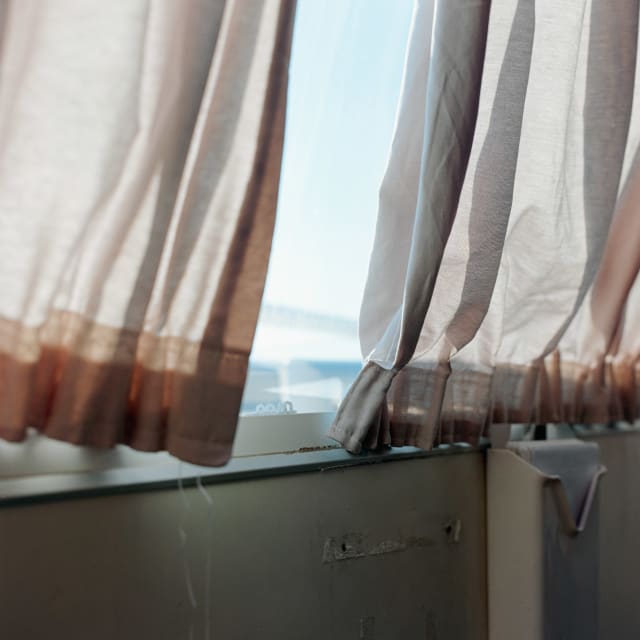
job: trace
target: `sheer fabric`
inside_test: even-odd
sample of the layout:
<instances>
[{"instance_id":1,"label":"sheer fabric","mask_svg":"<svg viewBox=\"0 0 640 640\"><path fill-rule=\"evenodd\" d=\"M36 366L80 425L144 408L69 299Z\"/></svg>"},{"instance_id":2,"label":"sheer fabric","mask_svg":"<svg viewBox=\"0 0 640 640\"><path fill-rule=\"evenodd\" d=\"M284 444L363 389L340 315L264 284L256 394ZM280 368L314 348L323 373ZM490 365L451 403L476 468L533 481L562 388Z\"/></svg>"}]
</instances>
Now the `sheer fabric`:
<instances>
[{"instance_id":1,"label":"sheer fabric","mask_svg":"<svg viewBox=\"0 0 640 640\"><path fill-rule=\"evenodd\" d=\"M639 417L640 283L637 277L640 261L640 85L637 80L638 0L603 0L460 2L421 0L417 3L407 59L403 92L388 169L381 188L377 232L361 314L361 346L367 362L340 409L330 434L352 451L384 444L430 447L434 442L475 441L491 423L565 421L586 423Z\"/></svg>"},{"instance_id":2,"label":"sheer fabric","mask_svg":"<svg viewBox=\"0 0 640 640\"><path fill-rule=\"evenodd\" d=\"M202 464L224 464L230 454L269 254L280 165L289 50L294 0L190 0L184 3L153 0L11 0L1 3L0 26L0 437L20 441L29 425L52 437L98 447L123 442L142 450L166 449L180 458Z\"/></svg>"}]
</instances>

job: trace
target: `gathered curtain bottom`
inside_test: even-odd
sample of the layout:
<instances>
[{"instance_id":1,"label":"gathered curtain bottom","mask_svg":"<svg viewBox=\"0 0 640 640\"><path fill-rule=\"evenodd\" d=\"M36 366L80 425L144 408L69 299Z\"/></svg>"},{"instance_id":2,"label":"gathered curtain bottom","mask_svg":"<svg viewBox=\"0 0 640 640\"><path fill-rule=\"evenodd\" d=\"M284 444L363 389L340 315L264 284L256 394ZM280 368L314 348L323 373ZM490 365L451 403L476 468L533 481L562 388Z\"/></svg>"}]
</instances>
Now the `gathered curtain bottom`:
<instances>
[{"instance_id":1,"label":"gathered curtain bottom","mask_svg":"<svg viewBox=\"0 0 640 640\"><path fill-rule=\"evenodd\" d=\"M544 359L526 366L499 364L491 371L464 370L458 363L453 370L447 362L431 368L409 365L398 372L385 369L372 362L367 363L345 399L329 434L354 454L363 448L374 449L384 446L415 446L428 449L439 444L461 442L476 444L482 436L488 436L491 424L517 423L532 424L552 422L580 424L599 424L618 420L633 421L640 416L640 363L627 357L610 358L594 366L563 360L558 350Z\"/></svg>"},{"instance_id":2,"label":"gathered curtain bottom","mask_svg":"<svg viewBox=\"0 0 640 640\"><path fill-rule=\"evenodd\" d=\"M46 436L79 445L109 447L122 443L142 451L165 450L183 460L202 465L223 465L230 457L248 366L248 354L215 345L107 327L68 313L59 313L41 327L32 328L8 321L0 321L0 438L15 442L24 440L30 426Z\"/></svg>"}]
</instances>

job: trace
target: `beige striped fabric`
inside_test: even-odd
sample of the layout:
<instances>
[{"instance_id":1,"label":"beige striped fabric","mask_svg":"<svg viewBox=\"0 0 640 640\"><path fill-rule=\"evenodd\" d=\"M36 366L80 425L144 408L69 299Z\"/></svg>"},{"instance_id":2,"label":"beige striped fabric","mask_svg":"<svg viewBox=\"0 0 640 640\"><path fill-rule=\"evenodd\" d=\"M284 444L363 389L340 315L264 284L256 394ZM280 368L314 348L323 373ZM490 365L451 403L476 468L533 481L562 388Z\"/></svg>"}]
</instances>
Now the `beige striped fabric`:
<instances>
[{"instance_id":1,"label":"beige striped fabric","mask_svg":"<svg viewBox=\"0 0 640 640\"><path fill-rule=\"evenodd\" d=\"M597 0L470 2L419 0L415 14L393 147L381 192L377 233L361 315L361 344L366 363L338 413L331 435L352 451L388 444L430 447L436 442L475 441L492 423L591 422L639 418L640 267L640 83L637 79L638 2Z\"/></svg>"}]
</instances>

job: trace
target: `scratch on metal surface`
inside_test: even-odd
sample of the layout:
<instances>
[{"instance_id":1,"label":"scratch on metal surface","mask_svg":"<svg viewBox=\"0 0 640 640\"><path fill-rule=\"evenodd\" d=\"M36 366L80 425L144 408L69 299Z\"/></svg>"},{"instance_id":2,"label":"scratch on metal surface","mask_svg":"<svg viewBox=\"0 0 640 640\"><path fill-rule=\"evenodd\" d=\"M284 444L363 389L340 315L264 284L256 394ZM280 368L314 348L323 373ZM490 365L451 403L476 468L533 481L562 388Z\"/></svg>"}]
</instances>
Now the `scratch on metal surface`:
<instances>
[{"instance_id":1,"label":"scratch on metal surface","mask_svg":"<svg viewBox=\"0 0 640 640\"><path fill-rule=\"evenodd\" d=\"M444 529L447 536L448 542L452 544L458 544L460 541L462 529L462 523L460 519L456 519L450 521L445 524Z\"/></svg>"},{"instance_id":2,"label":"scratch on metal surface","mask_svg":"<svg viewBox=\"0 0 640 640\"><path fill-rule=\"evenodd\" d=\"M425 640L437 640L437 633L435 617L432 612L427 612L425 619Z\"/></svg>"},{"instance_id":3,"label":"scratch on metal surface","mask_svg":"<svg viewBox=\"0 0 640 640\"><path fill-rule=\"evenodd\" d=\"M335 445L329 444L327 445L322 445L306 447L301 447L297 449L287 449L270 452L269 455L294 455L300 453L310 453L323 451L340 449L342 445ZM265 455L262 451L257 453L252 453L239 455L238 458L252 458L261 457Z\"/></svg>"},{"instance_id":4,"label":"scratch on metal surface","mask_svg":"<svg viewBox=\"0 0 640 640\"><path fill-rule=\"evenodd\" d=\"M375 640L375 617L364 617L360 619L360 634L359 636L360 640Z\"/></svg>"},{"instance_id":5,"label":"scratch on metal surface","mask_svg":"<svg viewBox=\"0 0 640 640\"><path fill-rule=\"evenodd\" d=\"M333 445L329 445L317 446L306 447L302 447L294 451L289 451L284 453L292 454L299 453L306 453L338 449L340 445Z\"/></svg>"},{"instance_id":6,"label":"scratch on metal surface","mask_svg":"<svg viewBox=\"0 0 640 640\"><path fill-rule=\"evenodd\" d=\"M331 563L346 560L376 556L407 551L411 549L431 546L435 544L434 540L425 536L403 536L393 539L388 539L376 542L369 541L360 533L348 533L339 538L330 537L325 540L322 563Z\"/></svg>"}]
</instances>

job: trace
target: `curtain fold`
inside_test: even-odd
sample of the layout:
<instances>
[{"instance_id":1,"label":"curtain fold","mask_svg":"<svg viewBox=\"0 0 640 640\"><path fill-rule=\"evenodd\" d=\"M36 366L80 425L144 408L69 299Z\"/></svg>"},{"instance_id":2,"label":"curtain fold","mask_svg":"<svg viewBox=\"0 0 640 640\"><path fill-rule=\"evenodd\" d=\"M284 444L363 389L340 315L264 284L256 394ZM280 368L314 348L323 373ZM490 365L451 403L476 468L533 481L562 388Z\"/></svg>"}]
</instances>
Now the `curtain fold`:
<instances>
[{"instance_id":1,"label":"curtain fold","mask_svg":"<svg viewBox=\"0 0 640 640\"><path fill-rule=\"evenodd\" d=\"M560 4L544 0L508 0L498 3L438 3L435 12L422 0L415 15L393 147L381 192L377 232L361 314L361 342L367 363L340 408L330 434L355 453L363 446L415 445L427 448L438 442L476 441L491 423L549 421L592 422L639 418L638 375L638 245L638 91L636 62L639 6L637 0L569 0ZM468 105L449 121L429 121L429 114L442 105L443 91L430 92L435 73L445 78L468 78L479 95L477 109L452 92L456 106ZM451 146L468 159L454 167L447 164ZM411 134L424 126L420 163ZM410 181L401 176L409 162L420 177ZM459 21L447 18L457 12L468 17L464 36ZM445 205L437 196L445 189L456 195ZM435 14L433 44L424 37ZM437 146L430 144L438 136L450 143Z\"/></svg>"},{"instance_id":2,"label":"curtain fold","mask_svg":"<svg viewBox=\"0 0 640 640\"><path fill-rule=\"evenodd\" d=\"M206 465L224 464L230 455L269 256L279 178L294 0L192 0L188 2L134 1L14 0L4 4L0 45L0 437L20 442L30 426L46 435L80 444L109 447L121 441L141 450L165 449L182 459Z\"/></svg>"}]
</instances>

